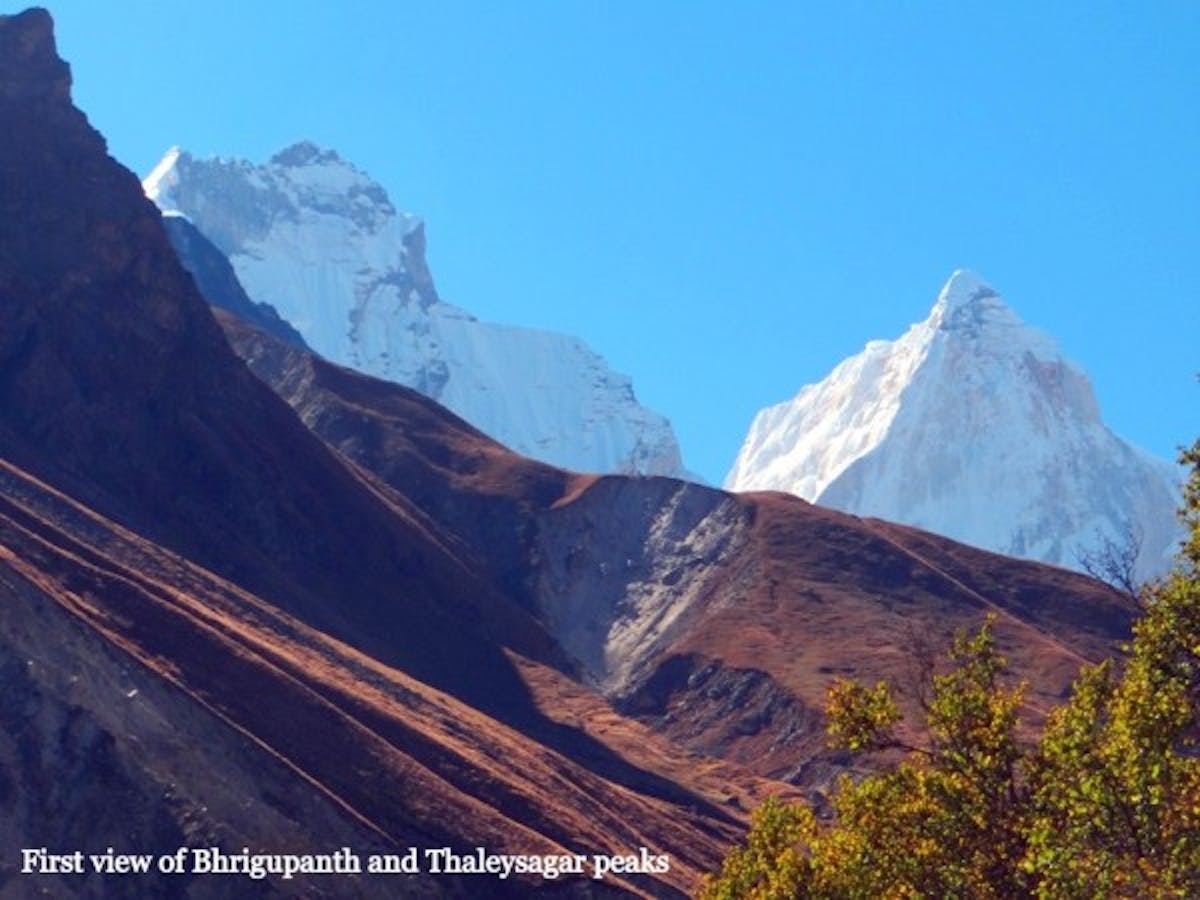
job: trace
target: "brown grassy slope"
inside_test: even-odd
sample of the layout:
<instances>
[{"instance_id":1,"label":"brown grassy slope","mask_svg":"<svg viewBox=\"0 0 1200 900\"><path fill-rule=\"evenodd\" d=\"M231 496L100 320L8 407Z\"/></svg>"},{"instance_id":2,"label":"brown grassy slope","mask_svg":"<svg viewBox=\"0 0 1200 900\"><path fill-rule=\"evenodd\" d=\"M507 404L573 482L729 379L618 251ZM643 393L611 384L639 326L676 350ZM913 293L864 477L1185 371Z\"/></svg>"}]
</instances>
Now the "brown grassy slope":
<instances>
[{"instance_id":1,"label":"brown grassy slope","mask_svg":"<svg viewBox=\"0 0 1200 900\"><path fill-rule=\"evenodd\" d=\"M511 596L523 597L536 515L590 481L588 476L576 475L517 455L433 401L409 389L340 367L275 339L223 310L215 312L232 346L254 372L292 406L302 421L330 446L381 479L447 533L455 537L462 554L484 565L492 578Z\"/></svg>"},{"instance_id":2,"label":"brown grassy slope","mask_svg":"<svg viewBox=\"0 0 1200 900\"><path fill-rule=\"evenodd\" d=\"M0 410L0 454L111 518L417 676L494 709L519 708L526 693L500 645L539 659L554 651L543 630L470 565L426 517L396 496L385 498L304 426L235 356L164 235L158 211L142 194L138 180L106 155L103 139L71 103L69 68L56 55L50 18L42 11L0 18Z\"/></svg>"},{"instance_id":3,"label":"brown grassy slope","mask_svg":"<svg viewBox=\"0 0 1200 900\"><path fill-rule=\"evenodd\" d=\"M747 764L762 774L804 782L817 778L808 765L822 753L824 691L835 676L894 680L911 702L919 647L942 651L957 628L976 628L989 613L997 616L997 634L1017 676L1031 682L1028 711L1035 727L1039 711L1061 696L1082 662L1109 654L1127 634L1132 611L1122 598L1091 579L1058 568L999 556L913 529L816 507L788 495L765 493L736 497L751 525L746 539L702 574L700 599L673 625L640 665L641 677L616 698L624 712L641 717L683 747ZM570 475L515 455L440 407L412 391L341 368L281 344L228 316L220 319L233 345L321 437L408 497L500 576L517 603L537 611L535 584L546 562L539 533L575 533L584 552L574 571L581 576L606 562L620 570L615 536L634 546L649 538L648 520L677 489L669 480ZM643 507L647 517L618 522L613 517Z\"/></svg>"},{"instance_id":4,"label":"brown grassy slope","mask_svg":"<svg viewBox=\"0 0 1200 900\"><path fill-rule=\"evenodd\" d=\"M818 754L823 744L820 718L811 714L823 707L826 690L833 677L853 677L869 682L884 678L898 686L912 714L922 652L943 653L957 629L976 629L987 615L996 616L996 632L1015 679L1029 681L1028 720L1035 728L1045 708L1061 699L1082 663L1110 655L1128 634L1133 610L1121 596L1091 579L1059 568L999 556L907 527L844 515L780 494L752 494L741 498L755 516L749 545L713 591L713 601L688 622L661 656L659 678L644 683L656 693L658 722L683 744L751 764L762 773L806 781L802 761ZM742 688L757 697L747 710L730 709L727 696L689 687L686 681L707 665L717 665L726 676L762 673ZM785 707L775 694L782 688L799 706Z\"/></svg>"},{"instance_id":5,"label":"brown grassy slope","mask_svg":"<svg viewBox=\"0 0 1200 900\"><path fill-rule=\"evenodd\" d=\"M671 854L675 864L667 877L625 886L657 895L692 886L698 873L715 864L722 844L737 834L741 817L721 811L702 792L685 788L687 773L676 763L679 799L670 801L613 784L496 720L308 626L233 585L90 512L7 464L0 473L0 569L6 586L19 582L91 635L152 683L170 685L189 702L170 713L182 730L196 717L216 717L235 736L249 740L263 758L262 767L282 766L355 829L383 846L486 846L495 852L624 852L642 845ZM261 846L278 837L269 830L252 836ZM166 764L152 755L144 762L151 771ZM94 663L90 656L72 663L82 671ZM115 740L136 742L145 736L117 734ZM206 773L211 782L221 782L220 770ZM191 787L200 796L207 788L204 781Z\"/></svg>"}]
</instances>

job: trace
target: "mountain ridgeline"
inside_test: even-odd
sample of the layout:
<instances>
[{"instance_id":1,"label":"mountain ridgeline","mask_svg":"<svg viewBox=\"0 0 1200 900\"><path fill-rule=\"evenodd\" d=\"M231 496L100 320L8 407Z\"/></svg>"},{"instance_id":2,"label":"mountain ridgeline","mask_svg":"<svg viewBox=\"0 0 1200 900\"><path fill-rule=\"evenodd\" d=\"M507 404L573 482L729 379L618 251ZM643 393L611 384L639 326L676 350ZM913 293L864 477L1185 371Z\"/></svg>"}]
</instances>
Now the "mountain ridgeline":
<instances>
[{"instance_id":1,"label":"mountain ridgeline","mask_svg":"<svg viewBox=\"0 0 1200 900\"><path fill-rule=\"evenodd\" d=\"M847 761L825 749L823 698L836 675L904 681L918 643L937 645L993 616L998 643L1029 687L1026 728L1065 690L1082 662L1106 657L1129 634L1132 606L1116 592L1078 573L987 552L906 526L859 518L779 493L733 494L665 476L581 475L520 455L420 392L321 358L254 303L278 299L235 287L243 271L194 264L200 241L165 219L72 103L70 70L57 54L49 14L35 9L0 21L0 895L129 897L683 897L695 891L766 795L824 797ZM671 867L606 877L350 876L284 879L18 871L22 847L168 854L181 846L267 853L324 853L346 845L361 854L436 847L503 854L667 855ZM412 257L383 271L413 310L442 308L419 261L419 231L341 163L305 146L282 154L263 175L240 163L217 173L245 190L208 236L221 251L272 233L276 201L290 203L301 228L315 215L361 215L365 236L388 229ZM299 276L281 282L297 303L314 303ZM287 316L310 347L321 350L302 318ZM916 686L899 699L909 709L921 703Z\"/></svg>"}]
</instances>

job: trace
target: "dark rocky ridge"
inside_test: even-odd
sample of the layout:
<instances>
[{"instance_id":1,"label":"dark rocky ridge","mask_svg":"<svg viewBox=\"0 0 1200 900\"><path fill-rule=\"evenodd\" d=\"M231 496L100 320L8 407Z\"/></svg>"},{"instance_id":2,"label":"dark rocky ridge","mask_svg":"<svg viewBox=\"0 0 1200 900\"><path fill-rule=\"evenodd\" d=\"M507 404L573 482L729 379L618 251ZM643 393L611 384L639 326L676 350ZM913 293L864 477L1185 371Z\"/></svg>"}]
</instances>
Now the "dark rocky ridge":
<instances>
[{"instance_id":1,"label":"dark rocky ridge","mask_svg":"<svg viewBox=\"0 0 1200 900\"><path fill-rule=\"evenodd\" d=\"M11 79L0 103L0 343L0 447L8 458L109 516L337 633L454 690L492 693L493 707L519 703L522 691L496 644L463 622L494 626L500 641L534 657L553 655L549 642L528 619L506 614L504 599L457 557L433 524L395 497L385 501L295 419L292 411L252 375L230 349L191 277L178 262L155 207L143 196L138 179L107 157L103 140L69 103L67 67L55 54L47 13L34 11L2 21L0 51ZM476 673L446 662L469 646ZM52 79L53 91L29 73Z\"/></svg>"}]
</instances>

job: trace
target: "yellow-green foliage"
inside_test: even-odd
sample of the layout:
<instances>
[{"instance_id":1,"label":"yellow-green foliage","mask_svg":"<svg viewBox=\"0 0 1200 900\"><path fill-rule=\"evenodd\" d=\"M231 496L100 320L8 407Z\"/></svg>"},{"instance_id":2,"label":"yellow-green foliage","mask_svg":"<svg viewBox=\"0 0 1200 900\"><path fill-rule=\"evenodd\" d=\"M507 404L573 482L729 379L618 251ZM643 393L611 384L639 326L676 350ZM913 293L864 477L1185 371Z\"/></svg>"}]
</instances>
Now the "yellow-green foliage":
<instances>
[{"instance_id":1,"label":"yellow-green foliage","mask_svg":"<svg viewBox=\"0 0 1200 900\"><path fill-rule=\"evenodd\" d=\"M786 805L772 797L755 811L746 844L731 851L724 862L721 877L707 885L704 897L716 900L779 900L803 895L802 890L809 882L807 861L801 855L802 849L816 838L816 821L809 809L801 805Z\"/></svg>"},{"instance_id":2,"label":"yellow-green foliage","mask_svg":"<svg viewBox=\"0 0 1200 900\"><path fill-rule=\"evenodd\" d=\"M732 850L719 874L709 879L700 895L707 900L818 898L1200 898L1200 444L1183 454L1192 469L1182 515L1191 532L1174 573L1145 591L1145 609L1121 665L1110 661L1083 669L1067 702L1050 713L1037 746L1023 748L1015 736L1022 689L1005 689L997 682L1004 665L987 623L976 635L959 635L951 649L948 670L934 677L926 712L927 740L894 768L857 781L843 776L834 799L834 820L823 826L805 806L769 801L755 814L746 845ZM839 679L830 689L829 732L834 745L859 752L906 746L896 735L899 712L887 684L866 687Z\"/></svg>"}]
</instances>

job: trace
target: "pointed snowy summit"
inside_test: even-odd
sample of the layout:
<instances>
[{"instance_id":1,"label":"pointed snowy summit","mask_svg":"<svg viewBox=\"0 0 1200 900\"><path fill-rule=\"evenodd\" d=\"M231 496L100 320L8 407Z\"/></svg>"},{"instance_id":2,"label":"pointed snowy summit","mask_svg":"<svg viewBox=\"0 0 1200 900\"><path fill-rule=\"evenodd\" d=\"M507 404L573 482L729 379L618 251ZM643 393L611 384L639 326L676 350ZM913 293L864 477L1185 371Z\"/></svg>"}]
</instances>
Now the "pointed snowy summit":
<instances>
[{"instance_id":1,"label":"pointed snowy summit","mask_svg":"<svg viewBox=\"0 0 1200 900\"><path fill-rule=\"evenodd\" d=\"M939 293L935 306L945 309L955 309L991 298L998 298L998 293L976 273L966 269L957 269L951 275Z\"/></svg>"},{"instance_id":2,"label":"pointed snowy summit","mask_svg":"<svg viewBox=\"0 0 1200 900\"><path fill-rule=\"evenodd\" d=\"M1000 294L981 278L970 270L960 269L954 272L940 291L927 319L931 326L948 331L977 332L985 327L1002 328L1021 328L1024 324L1020 318L1004 301Z\"/></svg>"},{"instance_id":3,"label":"pointed snowy summit","mask_svg":"<svg viewBox=\"0 0 1200 900\"><path fill-rule=\"evenodd\" d=\"M894 341L871 341L861 353L840 363L824 381L803 388L793 400L765 409L756 416L725 485L734 490L777 489L841 510L908 523L995 551L1071 566L1104 540L1122 541L1131 526L1142 538L1141 573L1160 572L1175 549L1178 474L1174 467L1130 446L1104 427L1089 379L1046 334L1025 324L992 287L970 271L958 270L946 282L928 316Z\"/></svg>"}]
</instances>

